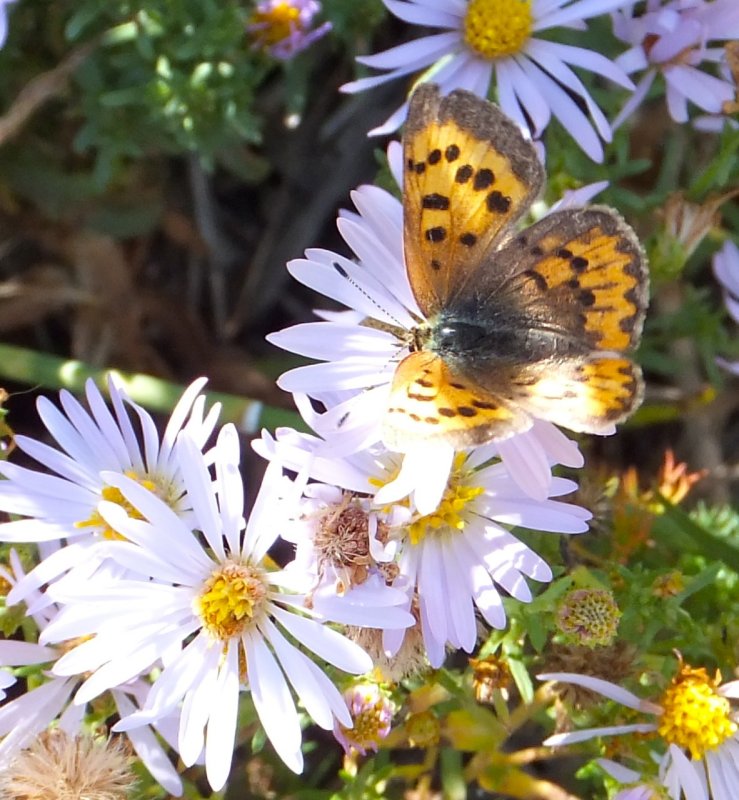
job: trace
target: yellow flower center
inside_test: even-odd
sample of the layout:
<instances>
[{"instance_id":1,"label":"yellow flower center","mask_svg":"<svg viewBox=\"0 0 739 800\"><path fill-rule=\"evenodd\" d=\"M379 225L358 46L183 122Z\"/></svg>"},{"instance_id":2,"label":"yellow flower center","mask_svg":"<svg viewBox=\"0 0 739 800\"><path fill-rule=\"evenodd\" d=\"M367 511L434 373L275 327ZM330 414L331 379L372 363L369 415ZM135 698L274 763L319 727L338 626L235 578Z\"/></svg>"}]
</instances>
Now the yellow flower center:
<instances>
[{"instance_id":1,"label":"yellow flower center","mask_svg":"<svg viewBox=\"0 0 739 800\"><path fill-rule=\"evenodd\" d=\"M408 533L411 543L415 545L420 543L425 536L441 530L463 531L467 523L465 513L468 509L469 504L485 491L483 487L465 485L461 482L470 475L462 468L466 457L464 453L458 453L455 458L446 489L437 509L428 515L420 516L409 524Z\"/></svg>"},{"instance_id":2,"label":"yellow flower center","mask_svg":"<svg viewBox=\"0 0 739 800\"><path fill-rule=\"evenodd\" d=\"M268 593L264 572L256 567L227 561L208 578L199 597L195 600L195 611L201 617L204 626L214 639L227 640L242 633L258 616L262 612Z\"/></svg>"},{"instance_id":3,"label":"yellow flower center","mask_svg":"<svg viewBox=\"0 0 739 800\"><path fill-rule=\"evenodd\" d=\"M696 669L683 664L665 692L661 702L664 712L660 719L658 731L665 741L688 750L695 761L701 759L707 751L715 749L737 732L737 724L731 720L731 708L728 700L718 694L716 690L720 683L720 673L712 681L703 668Z\"/></svg>"},{"instance_id":4,"label":"yellow flower center","mask_svg":"<svg viewBox=\"0 0 739 800\"><path fill-rule=\"evenodd\" d=\"M520 52L531 34L534 20L530 0L470 0L464 21L464 40L469 47L485 59L494 59Z\"/></svg>"},{"instance_id":5,"label":"yellow flower center","mask_svg":"<svg viewBox=\"0 0 739 800\"><path fill-rule=\"evenodd\" d=\"M252 16L249 23L259 35L259 43L265 46L273 45L289 37L299 24L299 9L287 1L276 3L269 9L256 10Z\"/></svg>"},{"instance_id":6,"label":"yellow flower center","mask_svg":"<svg viewBox=\"0 0 739 800\"><path fill-rule=\"evenodd\" d=\"M93 527L99 529L103 539L116 540L125 540L124 536L110 527L95 508L88 519L76 522L74 527L79 528ZM126 512L129 517L140 520L144 519L143 515L129 502L118 488L106 486L101 490L101 499L120 505ZM166 492L154 481L149 478L141 478L131 471L126 471L126 476L135 480L142 486L167 502L166 495L171 493ZM168 504L173 505L173 501Z\"/></svg>"},{"instance_id":7,"label":"yellow flower center","mask_svg":"<svg viewBox=\"0 0 739 800\"><path fill-rule=\"evenodd\" d=\"M406 530L412 544L418 545L427 534L442 530L462 531L466 526L465 512L469 503L484 492L484 488L466 485L462 483L469 478L473 471L465 468L466 454L456 453L445 492L436 510L430 514L414 518L407 526ZM400 471L398 467L392 469L384 479L370 478L369 483L376 488L380 488L395 479ZM398 505L409 506L409 498L398 501Z\"/></svg>"}]
</instances>

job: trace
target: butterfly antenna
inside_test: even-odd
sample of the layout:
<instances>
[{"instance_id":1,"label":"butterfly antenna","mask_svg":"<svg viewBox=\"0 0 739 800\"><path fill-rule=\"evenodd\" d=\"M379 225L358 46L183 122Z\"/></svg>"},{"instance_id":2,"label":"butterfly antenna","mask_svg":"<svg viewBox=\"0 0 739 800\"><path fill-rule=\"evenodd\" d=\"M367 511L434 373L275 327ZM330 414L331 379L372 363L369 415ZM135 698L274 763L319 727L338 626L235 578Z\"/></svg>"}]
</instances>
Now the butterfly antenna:
<instances>
[{"instance_id":1,"label":"butterfly antenna","mask_svg":"<svg viewBox=\"0 0 739 800\"><path fill-rule=\"evenodd\" d=\"M379 310L390 318L400 328L404 330L406 326L401 322L385 308L381 305L359 284L352 278L349 274L338 262L334 261L332 265L341 277L347 280L350 284L366 298Z\"/></svg>"}]
</instances>

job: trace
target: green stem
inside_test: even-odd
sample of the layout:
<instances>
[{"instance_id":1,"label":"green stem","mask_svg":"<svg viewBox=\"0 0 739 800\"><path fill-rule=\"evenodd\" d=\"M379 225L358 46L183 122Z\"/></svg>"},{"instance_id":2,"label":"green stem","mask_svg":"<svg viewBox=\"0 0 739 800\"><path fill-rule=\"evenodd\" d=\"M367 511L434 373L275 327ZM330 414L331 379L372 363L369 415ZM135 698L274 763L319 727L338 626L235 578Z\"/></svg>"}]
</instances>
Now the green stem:
<instances>
[{"instance_id":1,"label":"green stem","mask_svg":"<svg viewBox=\"0 0 739 800\"><path fill-rule=\"evenodd\" d=\"M16 346L0 343L0 378L29 384L47 389L67 389L78 394L82 392L87 379L92 378L98 387L105 391L107 374L114 372L130 398L150 410L164 413L171 412L183 391L183 386L141 373L127 373L93 367L80 361L67 359ZM232 422L245 433L254 433L264 427L271 429L280 426L290 426L305 431L305 426L298 414L291 411L263 405L261 402L234 395L216 392L206 392L209 402L220 402L223 406L221 422Z\"/></svg>"}]
</instances>

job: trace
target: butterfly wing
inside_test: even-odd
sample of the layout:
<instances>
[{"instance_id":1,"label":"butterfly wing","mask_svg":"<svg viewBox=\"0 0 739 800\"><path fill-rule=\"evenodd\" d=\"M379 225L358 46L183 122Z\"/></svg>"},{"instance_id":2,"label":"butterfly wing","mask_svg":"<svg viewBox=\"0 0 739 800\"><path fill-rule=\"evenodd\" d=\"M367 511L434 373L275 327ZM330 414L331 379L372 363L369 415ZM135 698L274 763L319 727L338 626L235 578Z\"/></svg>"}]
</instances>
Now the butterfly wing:
<instances>
[{"instance_id":1,"label":"butterfly wing","mask_svg":"<svg viewBox=\"0 0 739 800\"><path fill-rule=\"evenodd\" d=\"M508 374L498 374L495 383L505 382L507 397L521 410L535 417L546 420L578 432L604 434L612 432L613 426L627 418L640 404L643 394L643 384L640 367L625 357L591 354L580 358L550 359L512 369Z\"/></svg>"},{"instance_id":2,"label":"butterfly wing","mask_svg":"<svg viewBox=\"0 0 739 800\"><path fill-rule=\"evenodd\" d=\"M505 243L481 272L472 295L457 303L450 313L467 314L466 308L476 307L480 320L504 320L505 330L496 331L494 322L487 330L489 341L461 359L460 373L487 391L501 395L528 413L578 431L602 433L634 411L643 395L641 371L625 354L638 344L648 303L648 276L644 256L635 233L617 214L608 208L593 207L553 213ZM495 341L511 330L526 331L525 345L509 353L505 363L484 357Z\"/></svg>"},{"instance_id":3,"label":"butterfly wing","mask_svg":"<svg viewBox=\"0 0 739 800\"><path fill-rule=\"evenodd\" d=\"M383 429L383 441L389 449L403 451L416 442L442 438L457 448L474 446L489 440L506 438L529 427L532 420L516 404L477 385L470 379L461 377L437 355L429 351L418 351L410 354L400 363L395 373Z\"/></svg>"},{"instance_id":4,"label":"butterfly wing","mask_svg":"<svg viewBox=\"0 0 739 800\"><path fill-rule=\"evenodd\" d=\"M524 139L518 128L494 105L464 90L456 90L442 98L436 85L422 83L412 96L403 137L404 167L404 251L409 280L419 307L426 316L431 316L465 291L491 247L505 235L538 195L544 180L544 172L533 146Z\"/></svg>"},{"instance_id":5,"label":"butterfly wing","mask_svg":"<svg viewBox=\"0 0 739 800\"><path fill-rule=\"evenodd\" d=\"M473 305L482 320L493 315L497 309L513 309L519 318L518 323L549 332L584 353L590 350L626 351L636 346L640 337L648 304L648 272L642 248L632 228L613 209L595 206L581 209L569 209L552 213L515 236L496 252L477 276L473 290L449 305L450 314L466 314Z\"/></svg>"}]
</instances>

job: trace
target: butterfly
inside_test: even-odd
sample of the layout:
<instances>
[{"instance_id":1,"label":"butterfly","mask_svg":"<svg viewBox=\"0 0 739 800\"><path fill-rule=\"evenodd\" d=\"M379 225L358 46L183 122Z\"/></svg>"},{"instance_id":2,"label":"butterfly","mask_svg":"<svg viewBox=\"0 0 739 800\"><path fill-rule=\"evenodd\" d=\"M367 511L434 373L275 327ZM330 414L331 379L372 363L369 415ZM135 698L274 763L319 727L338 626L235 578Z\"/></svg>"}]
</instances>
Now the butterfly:
<instances>
[{"instance_id":1,"label":"butterfly","mask_svg":"<svg viewBox=\"0 0 739 800\"><path fill-rule=\"evenodd\" d=\"M644 388L640 368L627 355L639 342L648 301L648 276L644 254L634 231L614 210L600 206L554 211L519 233L515 224L529 210L544 184L545 174L534 147L495 105L461 89L443 97L434 84L421 84L412 95L403 137L404 177L403 183L404 251L408 280L423 317L407 335L407 353L395 370L383 426L383 441L390 449L404 451L416 441L444 439L459 449L510 436L528 428L537 417L579 432L604 433L631 414L641 401Z\"/></svg>"}]
</instances>

